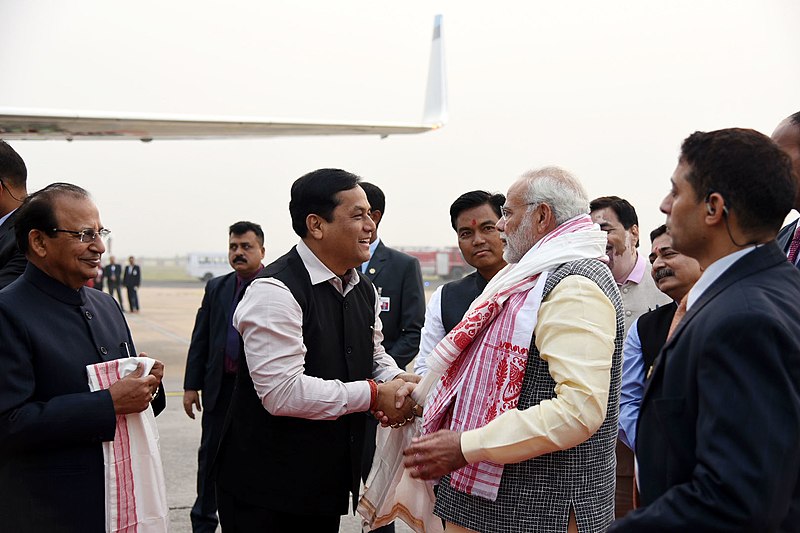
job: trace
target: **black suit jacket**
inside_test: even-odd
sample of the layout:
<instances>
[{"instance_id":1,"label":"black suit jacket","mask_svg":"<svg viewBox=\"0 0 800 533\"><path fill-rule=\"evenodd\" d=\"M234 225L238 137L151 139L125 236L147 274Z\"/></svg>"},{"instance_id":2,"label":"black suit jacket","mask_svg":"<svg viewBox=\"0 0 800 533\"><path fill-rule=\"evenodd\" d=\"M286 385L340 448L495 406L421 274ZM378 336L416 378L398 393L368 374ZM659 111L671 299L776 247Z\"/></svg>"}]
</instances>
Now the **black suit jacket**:
<instances>
[{"instance_id":1,"label":"black suit jacket","mask_svg":"<svg viewBox=\"0 0 800 533\"><path fill-rule=\"evenodd\" d=\"M140 286L141 282L141 269L139 265L126 265L124 271L123 285L128 288Z\"/></svg>"},{"instance_id":2,"label":"black suit jacket","mask_svg":"<svg viewBox=\"0 0 800 533\"><path fill-rule=\"evenodd\" d=\"M20 276L23 272L27 264L27 260L20 250L18 249L14 230L14 222L16 215L16 211L9 216L0 228L0 290L8 285Z\"/></svg>"},{"instance_id":3,"label":"black suit jacket","mask_svg":"<svg viewBox=\"0 0 800 533\"><path fill-rule=\"evenodd\" d=\"M797 531L800 523L800 334L800 273L787 262L784 254L774 241L740 258L698 298L663 349L644 392L637 432L637 453L642 507L613 525L609 531Z\"/></svg>"},{"instance_id":4,"label":"black suit jacket","mask_svg":"<svg viewBox=\"0 0 800 533\"><path fill-rule=\"evenodd\" d=\"M122 280L122 265L118 264L108 264L103 268L104 274L105 279L109 286L119 286ZM111 279L114 278L114 281Z\"/></svg>"},{"instance_id":5,"label":"black suit jacket","mask_svg":"<svg viewBox=\"0 0 800 533\"><path fill-rule=\"evenodd\" d=\"M385 246L381 240L370 260L365 275L377 288L381 298L389 298L389 310L380 313L384 337L383 346L402 369L417 355L425 312L425 296L420 266L416 258Z\"/></svg>"},{"instance_id":6,"label":"black suit jacket","mask_svg":"<svg viewBox=\"0 0 800 533\"><path fill-rule=\"evenodd\" d=\"M228 327L231 322L231 311L236 285L236 273L232 272L226 275L214 278L207 283L202 303L197 313L186 363L184 383L184 390L199 390L203 392L202 399L204 409L211 411L215 408L222 381L224 370L224 353L227 337Z\"/></svg>"},{"instance_id":7,"label":"black suit jacket","mask_svg":"<svg viewBox=\"0 0 800 533\"><path fill-rule=\"evenodd\" d=\"M783 250L784 254L788 255L790 245L798 223L799 218L783 227L780 231L777 238L777 242L779 247Z\"/></svg>"},{"instance_id":8,"label":"black suit jacket","mask_svg":"<svg viewBox=\"0 0 800 533\"><path fill-rule=\"evenodd\" d=\"M60 283L29 263L24 274L0 293L0 357L3 367L0 377L0 531L37 533L46 531L86 533L105 532L104 460L101 443L115 438L116 417L109 390L90 393L86 365L127 357L126 342L132 354L135 349L121 309L108 294L83 287L77 291ZM163 390L152 403L156 414L165 407Z\"/></svg>"}]
</instances>

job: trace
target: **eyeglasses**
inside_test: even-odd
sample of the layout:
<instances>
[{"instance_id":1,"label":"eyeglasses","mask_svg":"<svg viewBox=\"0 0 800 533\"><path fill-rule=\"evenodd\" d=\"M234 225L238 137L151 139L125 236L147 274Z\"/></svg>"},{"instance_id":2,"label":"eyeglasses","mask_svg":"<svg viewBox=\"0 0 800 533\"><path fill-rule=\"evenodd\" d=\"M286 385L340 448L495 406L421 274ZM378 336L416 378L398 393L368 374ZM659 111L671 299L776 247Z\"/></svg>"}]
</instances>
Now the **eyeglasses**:
<instances>
[{"instance_id":1,"label":"eyeglasses","mask_svg":"<svg viewBox=\"0 0 800 533\"><path fill-rule=\"evenodd\" d=\"M95 242L98 236L103 240L107 239L111 232L110 230L104 228L97 231L86 229L79 231L54 228L50 231L56 232L67 233L75 236L79 239L81 243L88 243Z\"/></svg>"},{"instance_id":2,"label":"eyeglasses","mask_svg":"<svg viewBox=\"0 0 800 533\"><path fill-rule=\"evenodd\" d=\"M511 216L511 212L510 214L506 206L502 206L500 207L502 218L507 219ZM518 207L534 205L538 205L538 202L530 202L528 203L523 204L520 206L515 206L513 207Z\"/></svg>"}]
</instances>

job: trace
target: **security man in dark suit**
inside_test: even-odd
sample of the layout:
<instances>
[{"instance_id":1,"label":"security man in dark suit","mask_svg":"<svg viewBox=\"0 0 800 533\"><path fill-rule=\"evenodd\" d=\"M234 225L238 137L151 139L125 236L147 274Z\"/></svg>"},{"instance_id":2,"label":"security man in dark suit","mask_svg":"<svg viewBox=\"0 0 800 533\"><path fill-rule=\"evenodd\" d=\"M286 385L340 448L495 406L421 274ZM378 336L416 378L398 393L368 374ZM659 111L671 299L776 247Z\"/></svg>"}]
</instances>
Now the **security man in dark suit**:
<instances>
[{"instance_id":1,"label":"security man in dark suit","mask_svg":"<svg viewBox=\"0 0 800 533\"><path fill-rule=\"evenodd\" d=\"M800 184L800 111L783 120L772 134L772 140L785 152L791 157L795 178ZM800 252L800 232L798 232L798 221L797 219L782 228L777 238L778 244L789 257L793 240L795 241L795 250L793 256L789 258L796 266L800 266ZM798 194L795 198L793 208L800 211L800 187L798 187Z\"/></svg>"},{"instance_id":2,"label":"security man in dark suit","mask_svg":"<svg viewBox=\"0 0 800 533\"><path fill-rule=\"evenodd\" d=\"M373 184L362 181L361 186L365 192L371 208L370 216L375 224L376 228L372 235L370 247L371 258L362 265L361 272L376 286L381 302L380 318L383 326L383 345L387 353L392 356L400 368L404 368L411 362L418 352L425 311L425 297L420 265L416 258L388 247L379 239L378 232L379 225L385 212L385 196L382 190ZM363 464L363 476L365 481L371 468L374 453L377 423L372 417L367 417L367 423ZM393 523L376 530L382 532L394 531Z\"/></svg>"},{"instance_id":3,"label":"security man in dark suit","mask_svg":"<svg viewBox=\"0 0 800 533\"><path fill-rule=\"evenodd\" d=\"M27 195L26 185L27 171L24 161L6 142L0 140L0 290L14 281L24 271L27 261L24 255L17 246L14 228L16 210L20 205Z\"/></svg>"},{"instance_id":4,"label":"security man in dark suit","mask_svg":"<svg viewBox=\"0 0 800 533\"><path fill-rule=\"evenodd\" d=\"M120 286L121 288L122 277L123 273L121 265L116 263L114 256L109 256L109 264L105 266L103 270L109 294L113 297L116 291L116 298L120 306L120 308L124 310Z\"/></svg>"},{"instance_id":5,"label":"security man in dark suit","mask_svg":"<svg viewBox=\"0 0 800 533\"><path fill-rule=\"evenodd\" d=\"M670 192L661 205L676 251L695 258L705 271L686 297L686 314L662 349L645 389L638 421L636 449L641 507L610 527L609 532L716 531L781 532L796 531L800 518L800 341L800 274L787 260L774 240L798 190L788 157L767 137L753 130L729 129L706 133L697 131L684 141Z\"/></svg>"},{"instance_id":6,"label":"security man in dark suit","mask_svg":"<svg viewBox=\"0 0 800 533\"><path fill-rule=\"evenodd\" d=\"M194 408L202 412L202 435L198 455L197 498L190 512L193 532L215 532L218 522L214 482L210 477L210 467L215 453L218 447L226 413L230 402L238 367L239 345L239 335L232 325L232 316L239 298L239 291L263 269L262 261L265 254L263 230L260 225L241 220L229 227L229 262L234 272L214 278L207 283L201 306L197 313L188 354L185 372L183 405L186 413L190 418L195 419ZM202 409L199 392L202 391Z\"/></svg>"},{"instance_id":7,"label":"security man in dark suit","mask_svg":"<svg viewBox=\"0 0 800 533\"><path fill-rule=\"evenodd\" d=\"M132 313L139 313L138 289L141 283L141 267L135 263L135 259L134 256L129 256L129 264L125 268L123 280L123 284L126 288L127 296L128 296L129 308Z\"/></svg>"}]
</instances>

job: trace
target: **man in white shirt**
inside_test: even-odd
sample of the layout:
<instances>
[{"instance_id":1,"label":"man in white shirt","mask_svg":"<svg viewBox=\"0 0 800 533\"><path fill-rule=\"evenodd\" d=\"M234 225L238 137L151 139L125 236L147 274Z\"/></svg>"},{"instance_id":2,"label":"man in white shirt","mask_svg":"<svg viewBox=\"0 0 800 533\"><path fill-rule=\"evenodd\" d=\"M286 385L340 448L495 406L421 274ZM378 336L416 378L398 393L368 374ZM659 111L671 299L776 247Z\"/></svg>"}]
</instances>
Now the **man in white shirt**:
<instances>
[{"instance_id":1,"label":"man in white shirt","mask_svg":"<svg viewBox=\"0 0 800 533\"><path fill-rule=\"evenodd\" d=\"M477 270L459 280L452 281L436 289L429 300L425 314L425 322L422 332L419 353L414 363L415 374L424 375L427 371L426 358L438 343L461 319L474 299L481 293L488 283L506 264L503 258L503 244L496 226L501 216L501 209L505 199L504 195L477 190L462 194L450 207L451 224L457 235L458 245L465 261Z\"/></svg>"},{"instance_id":2,"label":"man in white shirt","mask_svg":"<svg viewBox=\"0 0 800 533\"><path fill-rule=\"evenodd\" d=\"M297 246L268 266L251 282L235 311L233 323L243 338L244 357L239 358L237 381L217 457L217 497L222 531L338 531L340 515L347 513L350 494L355 499L359 491L364 432L364 411L382 411L393 424L412 419L410 399L395 394L404 383L417 377L403 372L381 346L380 301L374 288L355 268L369 258L369 242L376 225L369 216L370 206L357 176L338 169L320 169L298 179L292 186L289 210L293 228L301 239Z\"/></svg>"},{"instance_id":3,"label":"man in white shirt","mask_svg":"<svg viewBox=\"0 0 800 533\"><path fill-rule=\"evenodd\" d=\"M622 340L622 303L612 273L602 261L607 238L588 216L588 196L579 181L561 168L547 167L526 173L510 187L497 227L506 242L505 258L511 265L495 276L461 321L432 352L423 386L439 375L443 376L427 398L424 415L424 435L405 450L405 464L414 478L433 479L441 476L434 512L447 522L447 531L515 532L548 531L603 532L613 520L614 448L616 439Z\"/></svg>"}]
</instances>

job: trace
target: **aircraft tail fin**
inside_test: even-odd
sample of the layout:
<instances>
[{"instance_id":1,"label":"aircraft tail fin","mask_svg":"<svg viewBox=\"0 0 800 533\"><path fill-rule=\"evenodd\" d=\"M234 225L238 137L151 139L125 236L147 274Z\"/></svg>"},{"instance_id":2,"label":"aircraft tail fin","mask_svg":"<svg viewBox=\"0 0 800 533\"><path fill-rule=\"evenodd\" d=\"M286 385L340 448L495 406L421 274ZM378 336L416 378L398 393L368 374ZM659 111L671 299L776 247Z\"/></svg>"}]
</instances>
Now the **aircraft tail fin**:
<instances>
[{"instance_id":1,"label":"aircraft tail fin","mask_svg":"<svg viewBox=\"0 0 800 533\"><path fill-rule=\"evenodd\" d=\"M442 29L442 14L435 16L432 42L431 46L425 105L422 122L423 124L440 127L446 122L448 118L444 47Z\"/></svg>"}]
</instances>

